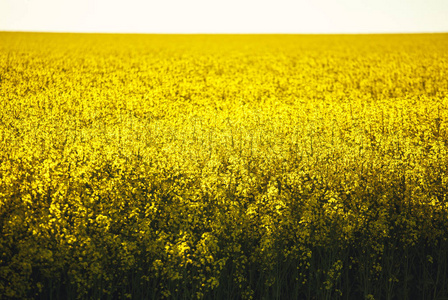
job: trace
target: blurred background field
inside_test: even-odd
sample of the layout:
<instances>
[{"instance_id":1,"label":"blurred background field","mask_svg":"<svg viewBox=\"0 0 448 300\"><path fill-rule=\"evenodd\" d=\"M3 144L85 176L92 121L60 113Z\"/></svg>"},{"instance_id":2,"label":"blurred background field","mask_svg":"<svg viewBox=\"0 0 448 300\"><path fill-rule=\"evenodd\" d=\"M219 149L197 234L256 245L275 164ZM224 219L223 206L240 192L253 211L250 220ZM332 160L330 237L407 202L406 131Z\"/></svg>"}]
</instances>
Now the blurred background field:
<instances>
[{"instance_id":1,"label":"blurred background field","mask_svg":"<svg viewBox=\"0 0 448 300\"><path fill-rule=\"evenodd\" d=\"M366 35L143 35L24 33L0 32L0 294L6 298L132 299L409 299L411 295L421 299L442 299L448 292L448 34Z\"/></svg>"}]
</instances>

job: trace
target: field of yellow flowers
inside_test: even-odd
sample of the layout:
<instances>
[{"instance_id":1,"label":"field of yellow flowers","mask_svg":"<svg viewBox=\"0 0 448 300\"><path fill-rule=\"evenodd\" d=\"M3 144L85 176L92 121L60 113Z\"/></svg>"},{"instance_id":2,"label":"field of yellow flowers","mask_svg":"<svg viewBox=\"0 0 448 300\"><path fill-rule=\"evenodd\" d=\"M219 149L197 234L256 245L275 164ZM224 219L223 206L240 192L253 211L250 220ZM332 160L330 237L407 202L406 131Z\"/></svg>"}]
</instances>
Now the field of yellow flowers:
<instances>
[{"instance_id":1,"label":"field of yellow flowers","mask_svg":"<svg viewBox=\"0 0 448 300\"><path fill-rule=\"evenodd\" d=\"M0 32L0 299L83 299L410 299L441 299L448 296L448 34L396 35L127 35L20 33Z\"/></svg>"}]
</instances>

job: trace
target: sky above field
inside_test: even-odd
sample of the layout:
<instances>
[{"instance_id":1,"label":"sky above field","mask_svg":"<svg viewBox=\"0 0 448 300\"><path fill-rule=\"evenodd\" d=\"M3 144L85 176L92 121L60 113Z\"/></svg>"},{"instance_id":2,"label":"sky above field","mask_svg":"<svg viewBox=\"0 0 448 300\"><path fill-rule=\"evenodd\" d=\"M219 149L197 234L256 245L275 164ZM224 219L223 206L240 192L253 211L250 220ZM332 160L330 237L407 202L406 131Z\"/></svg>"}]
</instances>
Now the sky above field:
<instances>
[{"instance_id":1,"label":"sky above field","mask_svg":"<svg viewBox=\"0 0 448 300\"><path fill-rule=\"evenodd\" d=\"M0 31L41 31L64 32L106 32L129 33L398 33L421 32L448 32L448 0L268 0L156 0L31 0L0 0Z\"/></svg>"}]
</instances>

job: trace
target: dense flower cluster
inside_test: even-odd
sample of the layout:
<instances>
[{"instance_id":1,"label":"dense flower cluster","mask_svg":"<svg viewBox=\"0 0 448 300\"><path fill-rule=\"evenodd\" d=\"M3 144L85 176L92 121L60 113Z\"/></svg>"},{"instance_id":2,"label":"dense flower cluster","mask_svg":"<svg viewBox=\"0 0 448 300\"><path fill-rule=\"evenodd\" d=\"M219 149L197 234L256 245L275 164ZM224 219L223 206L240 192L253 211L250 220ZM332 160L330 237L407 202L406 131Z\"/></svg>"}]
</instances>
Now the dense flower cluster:
<instances>
[{"instance_id":1,"label":"dense flower cluster","mask_svg":"<svg viewBox=\"0 0 448 300\"><path fill-rule=\"evenodd\" d=\"M112 298L156 299L219 299L350 299L408 299L410 294L433 299L448 295L448 34L419 35L314 36L284 35L103 35L0 33L0 295L4 298L107 299Z\"/></svg>"}]
</instances>

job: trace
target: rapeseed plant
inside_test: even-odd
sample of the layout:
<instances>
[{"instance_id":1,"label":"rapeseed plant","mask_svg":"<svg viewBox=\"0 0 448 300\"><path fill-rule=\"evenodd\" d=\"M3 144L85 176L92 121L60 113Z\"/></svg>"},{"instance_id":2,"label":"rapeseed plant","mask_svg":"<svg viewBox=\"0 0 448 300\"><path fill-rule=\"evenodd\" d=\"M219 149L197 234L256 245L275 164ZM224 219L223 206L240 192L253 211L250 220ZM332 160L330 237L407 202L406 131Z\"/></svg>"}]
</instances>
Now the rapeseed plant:
<instances>
[{"instance_id":1,"label":"rapeseed plant","mask_svg":"<svg viewBox=\"0 0 448 300\"><path fill-rule=\"evenodd\" d=\"M5 298L132 299L302 299L383 299L408 298L412 295L433 299L447 295L448 205L448 40L446 35L314 36L277 35L82 35L0 32L0 164L0 295Z\"/></svg>"}]
</instances>

